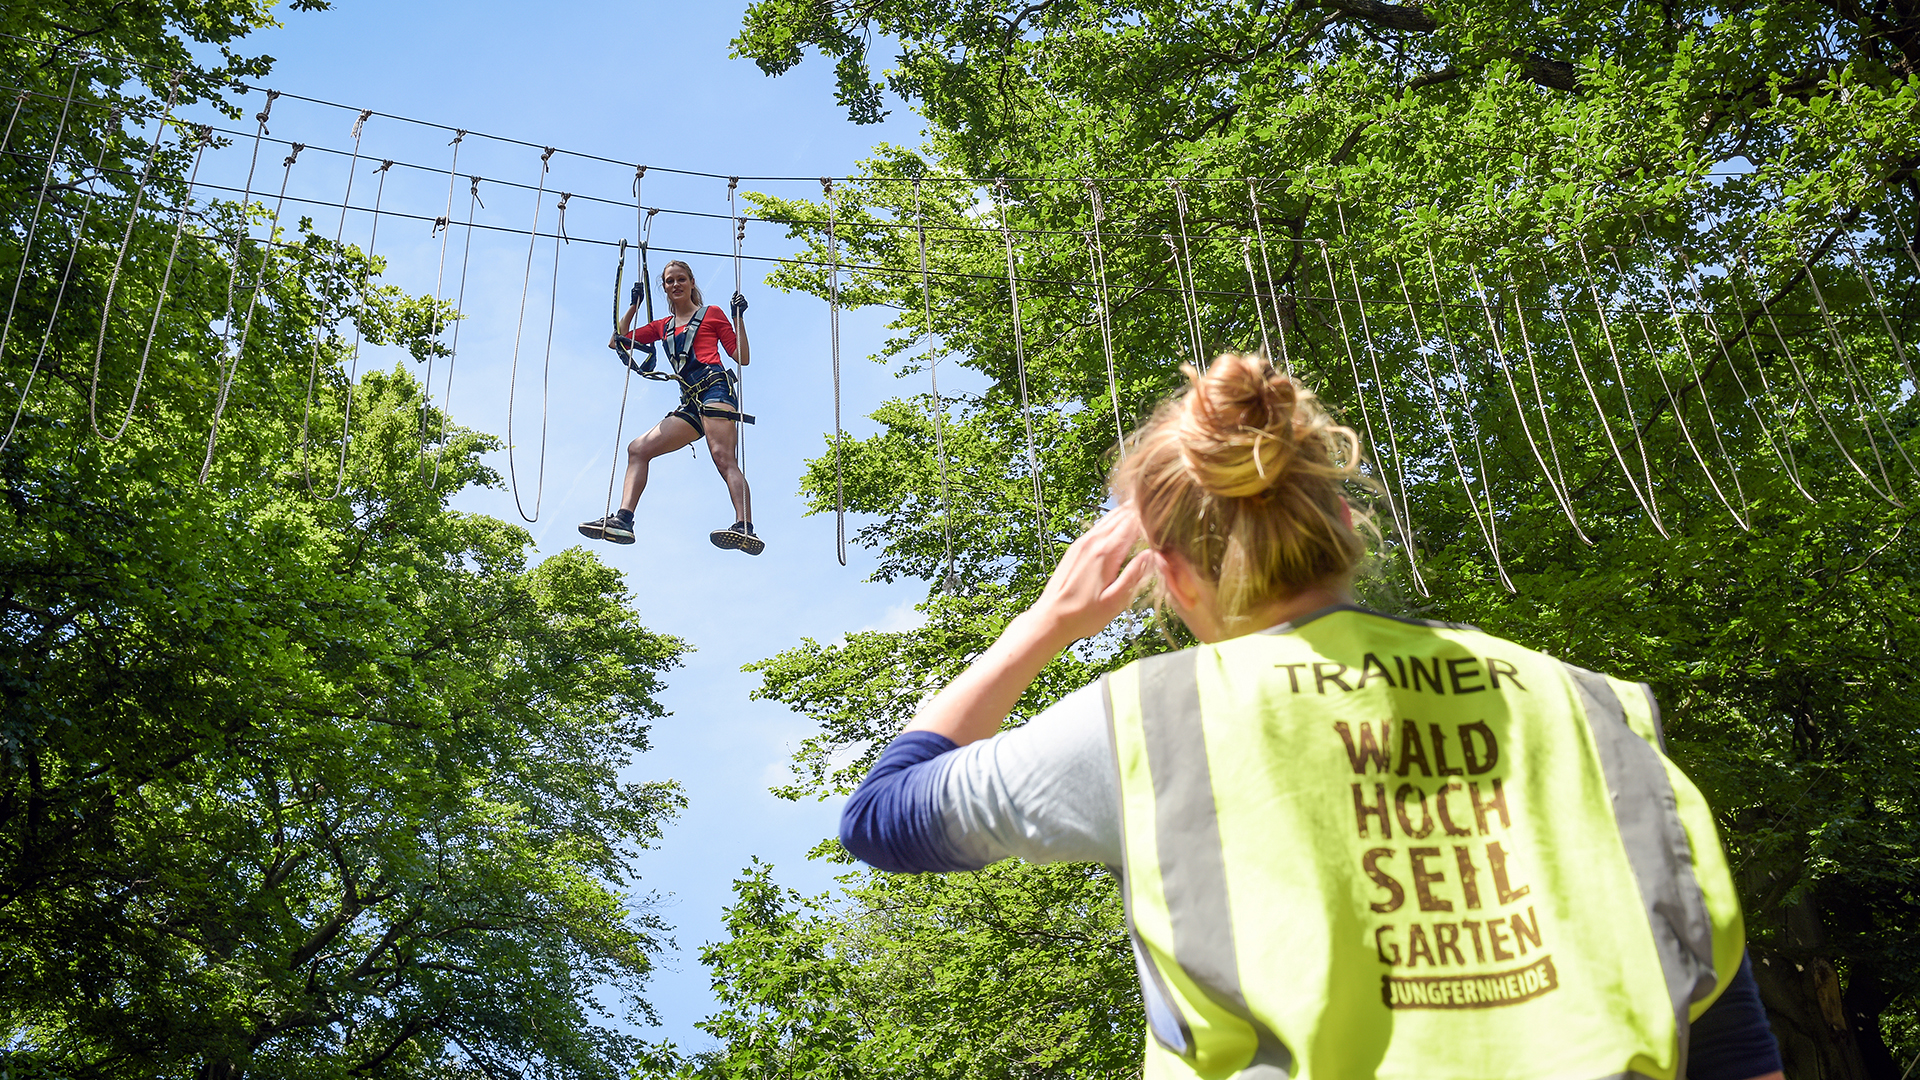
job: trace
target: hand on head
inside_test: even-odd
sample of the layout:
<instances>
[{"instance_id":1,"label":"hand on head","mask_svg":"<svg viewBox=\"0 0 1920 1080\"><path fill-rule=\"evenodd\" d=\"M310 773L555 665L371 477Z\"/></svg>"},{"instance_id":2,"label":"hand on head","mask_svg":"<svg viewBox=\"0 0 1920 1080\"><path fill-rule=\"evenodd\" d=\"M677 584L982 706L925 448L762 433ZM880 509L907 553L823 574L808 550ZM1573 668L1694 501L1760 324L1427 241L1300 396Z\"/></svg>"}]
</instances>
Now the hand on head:
<instances>
[{"instance_id":1,"label":"hand on head","mask_svg":"<svg viewBox=\"0 0 1920 1080\"><path fill-rule=\"evenodd\" d=\"M1131 507L1122 507L1106 515L1070 546L1029 613L1045 621L1052 636L1071 641L1097 634L1133 602L1151 573L1159 566L1158 555L1150 551L1135 553L1142 537L1139 519Z\"/></svg>"}]
</instances>

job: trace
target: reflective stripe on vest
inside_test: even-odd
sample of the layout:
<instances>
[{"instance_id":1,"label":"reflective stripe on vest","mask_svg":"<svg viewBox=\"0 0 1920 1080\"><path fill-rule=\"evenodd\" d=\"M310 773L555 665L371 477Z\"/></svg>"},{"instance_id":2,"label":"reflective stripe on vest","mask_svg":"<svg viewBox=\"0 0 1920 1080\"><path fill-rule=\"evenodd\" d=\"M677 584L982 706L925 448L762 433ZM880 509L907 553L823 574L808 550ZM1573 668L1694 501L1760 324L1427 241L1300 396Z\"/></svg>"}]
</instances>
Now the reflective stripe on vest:
<instances>
[{"instance_id":1,"label":"reflective stripe on vest","mask_svg":"<svg viewBox=\"0 0 1920 1080\"><path fill-rule=\"evenodd\" d=\"M1147 1077L1381 1077L1684 1076L1686 1026L1724 987L1738 965L1743 935L1730 875L1703 798L1655 747L1659 718L1646 688L1580 670L1474 630L1406 622L1344 608L1289 629L1137 662L1107 677L1108 706L1121 785L1127 910L1150 1021Z\"/></svg>"}]
</instances>

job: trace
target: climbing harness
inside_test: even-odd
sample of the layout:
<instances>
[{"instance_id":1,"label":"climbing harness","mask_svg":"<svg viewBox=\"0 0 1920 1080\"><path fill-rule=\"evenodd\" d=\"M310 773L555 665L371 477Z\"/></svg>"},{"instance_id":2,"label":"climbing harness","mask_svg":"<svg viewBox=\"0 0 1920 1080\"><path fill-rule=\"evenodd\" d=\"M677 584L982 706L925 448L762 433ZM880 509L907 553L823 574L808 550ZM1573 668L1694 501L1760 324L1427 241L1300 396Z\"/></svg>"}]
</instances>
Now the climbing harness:
<instances>
[{"instance_id":1,"label":"climbing harness","mask_svg":"<svg viewBox=\"0 0 1920 1080\"><path fill-rule=\"evenodd\" d=\"M509 477L517 510L523 520L532 523L536 522L544 492L546 402L543 396L541 454L535 514L528 517L523 504L518 483L513 430L517 381L517 372L527 295L530 287L532 261L537 242L541 202L544 197L544 183L555 148L547 147L541 157L540 181L536 191L533 224L529 232L529 246L523 279L523 285L510 368L508 408L507 412Z\"/></svg>"},{"instance_id":2,"label":"climbing harness","mask_svg":"<svg viewBox=\"0 0 1920 1080\"><path fill-rule=\"evenodd\" d=\"M1100 327L1108 380L1110 401L1116 426L1117 452L1120 460L1125 461L1126 439L1118 397L1117 377L1111 327L1110 296L1107 283L1105 253L1101 227L1104 214L1104 202L1097 186L1090 179L1085 181L1091 210L1092 229L1086 234L1096 294L1096 310Z\"/></svg>"},{"instance_id":3,"label":"climbing harness","mask_svg":"<svg viewBox=\"0 0 1920 1080\"><path fill-rule=\"evenodd\" d=\"M996 210L1004 241L1012 317L1017 381L1021 402L1021 411L1026 437L1026 449L1035 503L1035 521L1039 555L1044 560L1049 553L1046 535L1044 494L1031 416L1025 363L1023 326L1016 271L1016 255L1006 207L1010 194L1004 177L996 182Z\"/></svg>"},{"instance_id":4,"label":"climbing harness","mask_svg":"<svg viewBox=\"0 0 1920 1080\"><path fill-rule=\"evenodd\" d=\"M97 417L97 401L100 376L109 321L118 280L138 220L141 203L152 174L166 129L178 96L179 76L176 72L170 79L168 99L156 129L153 143L135 190L125 230L112 267L105 296L101 304L101 317L92 377L89 390L89 420L95 438L102 438Z\"/></svg>"},{"instance_id":5,"label":"climbing harness","mask_svg":"<svg viewBox=\"0 0 1920 1080\"><path fill-rule=\"evenodd\" d=\"M928 262L924 213L921 200L921 177L913 180L914 202L923 302L924 332L929 342L929 368L931 388L931 410L935 440L935 452L939 478L945 563L942 584L950 593L956 591L952 534L952 515L946 453L944 446L943 429L944 404L938 387L937 370L940 357L939 340L935 334L931 309L931 288ZM1109 368L1111 372L1111 354L1109 350Z\"/></svg>"}]
</instances>

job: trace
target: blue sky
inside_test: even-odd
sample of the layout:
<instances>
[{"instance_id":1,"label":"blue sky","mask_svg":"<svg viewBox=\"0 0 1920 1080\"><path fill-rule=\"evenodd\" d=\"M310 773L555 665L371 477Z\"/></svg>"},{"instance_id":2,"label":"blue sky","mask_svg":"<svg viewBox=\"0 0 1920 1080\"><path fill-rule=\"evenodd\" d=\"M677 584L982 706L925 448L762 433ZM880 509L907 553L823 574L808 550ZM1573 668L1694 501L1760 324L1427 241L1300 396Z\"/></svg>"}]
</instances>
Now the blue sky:
<instances>
[{"instance_id":1,"label":"blue sky","mask_svg":"<svg viewBox=\"0 0 1920 1080\"><path fill-rule=\"evenodd\" d=\"M802 459L820 452L833 425L826 307L816 300L759 287L765 263L744 267L755 362L747 373L747 408L761 419L747 434L746 463L767 553L756 559L710 547L706 533L732 521L723 487L704 451L660 459L639 512L636 547L590 546L627 575L645 623L695 646L684 667L671 673L665 718L635 775L679 780L692 805L643 862L642 890L658 890L679 944L651 989L665 1026L654 1034L694 1048L707 1042L692 1026L712 1004L697 946L721 936L719 917L733 879L755 854L774 863L782 881L811 892L831 886L831 867L806 863L803 853L834 829L838 802L793 804L767 794L810 725L778 705L748 700L757 680L739 668L811 637L827 642L850 630L910 626L918 589L865 583L872 562L855 550L846 569L835 563L832 516L805 518L796 494ZM281 12L285 27L259 32L242 47L276 58L269 86L296 94L622 160L732 174L847 175L876 142L917 143L920 121L900 108L882 125L856 128L833 103L830 66L813 62L776 81L727 53L742 10L737 4L414 4L337 0L333 12ZM467 264L466 311L451 393L458 422L504 436L510 381L514 390L514 472L541 556L583 542L573 526L604 511L623 381L606 348L616 253L583 243L560 246L556 286L554 244L510 236L476 231ZM354 113L281 98L271 112L270 137L310 144L286 172L283 146L262 148L253 186L271 207L284 171L292 196L339 202L352 160L320 149L351 151ZM376 116L364 126L351 203L435 217L446 210L447 179L396 167L381 191L373 163L387 158L445 169L453 151L445 133ZM385 216L376 239L370 215L288 202L286 220L307 213L324 236L336 231L389 259L388 279L414 292L456 292L464 233L452 233L443 277L440 242L428 223ZM630 200L631 170L555 155L540 202L543 232L553 223L557 190L576 193L567 215L569 236L632 238L634 210L585 202L584 195ZM536 197L494 181L541 183L539 151L467 138L458 171L485 176L476 221L525 229ZM925 390L864 359L881 341L881 315L842 316L845 414L852 432L871 430L862 417L886 397ZM646 179L646 204L726 214L726 183L655 174ZM655 244L728 252L727 221L659 216ZM633 382L625 432L635 436L672 406L665 386ZM209 162L203 178L244 187L249 145L244 138ZM729 259L691 260L709 301L723 303L733 284ZM459 508L522 520L507 491L463 493ZM749 226L748 252L787 255L796 245L767 226ZM818 194L815 185L743 185L788 194ZM362 365L393 366L393 354L368 348ZM546 366L544 485L541 481L542 366ZM464 220L468 191L460 181L452 217Z\"/></svg>"}]
</instances>

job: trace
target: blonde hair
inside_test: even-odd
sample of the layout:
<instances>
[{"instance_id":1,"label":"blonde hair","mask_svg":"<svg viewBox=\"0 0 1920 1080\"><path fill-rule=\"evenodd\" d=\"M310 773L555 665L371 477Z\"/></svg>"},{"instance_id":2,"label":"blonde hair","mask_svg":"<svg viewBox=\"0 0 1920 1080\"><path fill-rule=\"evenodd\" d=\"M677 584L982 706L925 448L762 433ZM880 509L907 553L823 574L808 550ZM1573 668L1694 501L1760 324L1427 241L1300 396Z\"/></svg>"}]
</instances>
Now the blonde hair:
<instances>
[{"instance_id":1,"label":"blonde hair","mask_svg":"<svg viewBox=\"0 0 1920 1080\"><path fill-rule=\"evenodd\" d=\"M691 284L690 297L696 311L703 309L706 305L694 274L689 264L681 260L671 260L664 265L661 272L661 288L665 289L665 278L668 271L677 266L685 271Z\"/></svg>"},{"instance_id":2,"label":"blonde hair","mask_svg":"<svg viewBox=\"0 0 1920 1080\"><path fill-rule=\"evenodd\" d=\"M1343 493L1343 483L1360 480L1361 443L1355 431L1333 421L1312 391L1256 356L1225 354L1203 375L1186 364L1187 391L1161 405L1150 420L1128 438L1127 453L1111 474L1110 487L1120 502L1136 508L1147 542L1162 553L1176 553L1217 588L1219 615L1229 627L1245 621L1259 608L1317 585L1348 582L1366 551Z\"/></svg>"}]
</instances>

